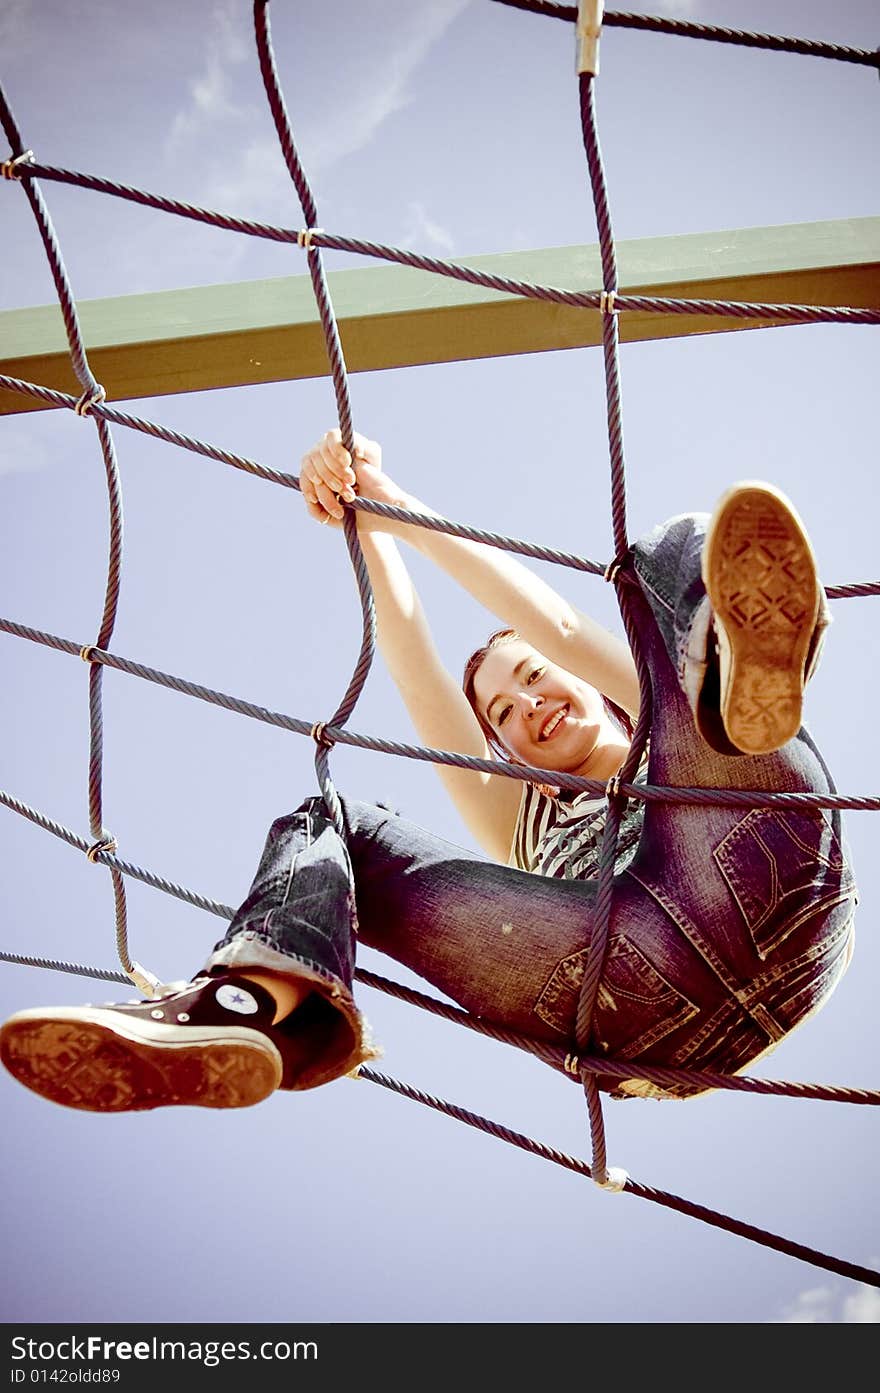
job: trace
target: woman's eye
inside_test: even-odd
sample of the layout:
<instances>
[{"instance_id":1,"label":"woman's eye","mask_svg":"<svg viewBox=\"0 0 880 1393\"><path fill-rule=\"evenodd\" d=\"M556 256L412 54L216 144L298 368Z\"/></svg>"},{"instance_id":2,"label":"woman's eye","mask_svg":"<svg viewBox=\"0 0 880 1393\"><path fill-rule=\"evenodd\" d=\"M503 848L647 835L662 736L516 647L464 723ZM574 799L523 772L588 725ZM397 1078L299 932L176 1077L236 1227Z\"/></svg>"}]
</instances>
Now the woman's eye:
<instances>
[{"instance_id":1,"label":"woman's eye","mask_svg":"<svg viewBox=\"0 0 880 1393\"><path fill-rule=\"evenodd\" d=\"M527 680L529 685L540 678L544 673L545 669L544 667L540 667L533 670L530 674Z\"/></svg>"},{"instance_id":2,"label":"woman's eye","mask_svg":"<svg viewBox=\"0 0 880 1393\"><path fill-rule=\"evenodd\" d=\"M505 722L510 713L511 708L508 704L498 713L497 722L499 726Z\"/></svg>"}]
</instances>

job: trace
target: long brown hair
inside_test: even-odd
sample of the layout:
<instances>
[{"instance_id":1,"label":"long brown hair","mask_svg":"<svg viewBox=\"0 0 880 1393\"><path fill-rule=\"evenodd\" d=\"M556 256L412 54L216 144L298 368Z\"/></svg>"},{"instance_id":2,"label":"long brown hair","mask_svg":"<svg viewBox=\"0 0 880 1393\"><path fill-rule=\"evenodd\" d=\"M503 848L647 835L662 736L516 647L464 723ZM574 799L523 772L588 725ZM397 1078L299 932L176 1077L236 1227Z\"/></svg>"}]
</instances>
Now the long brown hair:
<instances>
[{"instance_id":1,"label":"long brown hair","mask_svg":"<svg viewBox=\"0 0 880 1393\"><path fill-rule=\"evenodd\" d=\"M503 760L516 763L520 762L505 746L479 707L475 691L475 680L477 672L488 654L500 645L521 638L520 634L513 628L508 627L493 631L482 646L475 650L466 661L462 681L462 688L493 754ZM606 711L630 741L634 733L634 722L627 712L602 694ZM539 790L556 797L560 790L555 786L538 784Z\"/></svg>"}]
</instances>

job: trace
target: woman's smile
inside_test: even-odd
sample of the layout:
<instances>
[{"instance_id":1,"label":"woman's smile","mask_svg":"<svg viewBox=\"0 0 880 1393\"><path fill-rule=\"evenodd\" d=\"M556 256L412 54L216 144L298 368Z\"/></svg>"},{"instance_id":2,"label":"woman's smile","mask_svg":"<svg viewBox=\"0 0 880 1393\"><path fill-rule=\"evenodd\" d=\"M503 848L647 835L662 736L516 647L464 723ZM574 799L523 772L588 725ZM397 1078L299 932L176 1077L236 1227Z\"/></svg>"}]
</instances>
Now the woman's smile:
<instances>
[{"instance_id":1,"label":"woman's smile","mask_svg":"<svg viewBox=\"0 0 880 1393\"><path fill-rule=\"evenodd\" d=\"M518 637L490 649L475 677L474 689L487 720L511 755L527 763L573 773L585 773L609 738L618 739L619 733L610 726L600 692L542 656Z\"/></svg>"}]
</instances>

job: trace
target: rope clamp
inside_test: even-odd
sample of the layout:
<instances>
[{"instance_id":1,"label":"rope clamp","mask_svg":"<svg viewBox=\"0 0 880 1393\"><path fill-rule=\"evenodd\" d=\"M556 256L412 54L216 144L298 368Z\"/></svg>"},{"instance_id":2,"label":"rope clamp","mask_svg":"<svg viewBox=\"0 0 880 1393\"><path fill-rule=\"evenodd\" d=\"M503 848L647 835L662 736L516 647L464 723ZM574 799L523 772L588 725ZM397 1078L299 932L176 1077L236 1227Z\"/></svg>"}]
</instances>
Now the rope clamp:
<instances>
[{"instance_id":1,"label":"rope clamp","mask_svg":"<svg viewBox=\"0 0 880 1393\"><path fill-rule=\"evenodd\" d=\"M96 864L98 856L103 853L113 853L118 849L116 841L112 834L104 830L100 839L91 845L86 851L86 856L90 863Z\"/></svg>"},{"instance_id":2,"label":"rope clamp","mask_svg":"<svg viewBox=\"0 0 880 1393\"><path fill-rule=\"evenodd\" d=\"M325 229L318 227L312 227L297 231L297 243L300 248L310 249L312 246L312 239L314 235L323 233Z\"/></svg>"},{"instance_id":3,"label":"rope clamp","mask_svg":"<svg viewBox=\"0 0 880 1393\"><path fill-rule=\"evenodd\" d=\"M623 1191L629 1178L627 1171L619 1167L607 1167L604 1178L600 1179L594 1176L593 1178L598 1187L610 1193L619 1193Z\"/></svg>"},{"instance_id":4,"label":"rope clamp","mask_svg":"<svg viewBox=\"0 0 880 1393\"><path fill-rule=\"evenodd\" d=\"M598 76L599 70L599 42L602 26L604 7L604 0L578 0L578 10L576 28L576 73Z\"/></svg>"},{"instance_id":5,"label":"rope clamp","mask_svg":"<svg viewBox=\"0 0 880 1393\"><path fill-rule=\"evenodd\" d=\"M563 1067L565 1071L574 1076L579 1075L579 1060L577 1055L571 1053L567 1053L564 1062Z\"/></svg>"},{"instance_id":6,"label":"rope clamp","mask_svg":"<svg viewBox=\"0 0 880 1393\"><path fill-rule=\"evenodd\" d=\"M79 655L82 660L87 663L92 663L94 660L92 655L95 650L95 645L83 645L79 651Z\"/></svg>"},{"instance_id":7,"label":"rope clamp","mask_svg":"<svg viewBox=\"0 0 880 1393\"><path fill-rule=\"evenodd\" d=\"M615 302L616 300L616 292L604 290L600 291L598 309L603 316L616 314L619 312Z\"/></svg>"},{"instance_id":8,"label":"rope clamp","mask_svg":"<svg viewBox=\"0 0 880 1393\"><path fill-rule=\"evenodd\" d=\"M21 177L16 171L19 164L31 164L35 162L34 152L31 150L27 150L14 157L12 157L0 165L0 172L2 172L2 177L8 180L13 180Z\"/></svg>"},{"instance_id":9,"label":"rope clamp","mask_svg":"<svg viewBox=\"0 0 880 1393\"><path fill-rule=\"evenodd\" d=\"M106 390L100 383L95 383L85 390L76 403L73 409L78 416L85 416L90 414L92 407L101 403L106 399Z\"/></svg>"},{"instance_id":10,"label":"rope clamp","mask_svg":"<svg viewBox=\"0 0 880 1393\"><path fill-rule=\"evenodd\" d=\"M608 779L606 786L605 795L609 801L620 796L620 785L621 779L619 771Z\"/></svg>"},{"instance_id":11,"label":"rope clamp","mask_svg":"<svg viewBox=\"0 0 880 1393\"><path fill-rule=\"evenodd\" d=\"M326 734L326 722L320 721L313 724L310 731L310 736L318 745L330 750L336 743L333 737Z\"/></svg>"},{"instance_id":12,"label":"rope clamp","mask_svg":"<svg viewBox=\"0 0 880 1393\"><path fill-rule=\"evenodd\" d=\"M146 998L155 999L165 994L161 979L136 961L130 967L125 969L128 976Z\"/></svg>"}]
</instances>

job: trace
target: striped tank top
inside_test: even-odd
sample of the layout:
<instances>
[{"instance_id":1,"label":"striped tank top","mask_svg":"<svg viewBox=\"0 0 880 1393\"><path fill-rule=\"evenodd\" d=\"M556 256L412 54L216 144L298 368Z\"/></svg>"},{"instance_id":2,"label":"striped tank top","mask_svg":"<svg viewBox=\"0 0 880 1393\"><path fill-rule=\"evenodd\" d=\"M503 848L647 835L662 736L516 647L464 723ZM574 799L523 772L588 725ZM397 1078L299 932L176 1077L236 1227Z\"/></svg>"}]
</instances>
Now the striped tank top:
<instances>
[{"instance_id":1,"label":"striped tank top","mask_svg":"<svg viewBox=\"0 0 880 1393\"><path fill-rule=\"evenodd\" d=\"M576 794L563 789L558 796L552 796L525 782L508 860L509 865L548 877L585 880L597 876L607 809L607 801L588 792ZM639 843L644 817L644 801L631 799L627 803L621 823L614 871L621 872L633 860ZM632 783L647 784L648 753L647 748Z\"/></svg>"}]
</instances>

